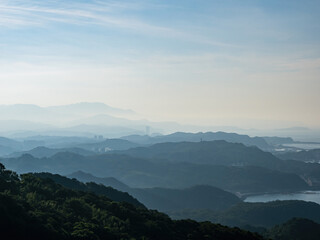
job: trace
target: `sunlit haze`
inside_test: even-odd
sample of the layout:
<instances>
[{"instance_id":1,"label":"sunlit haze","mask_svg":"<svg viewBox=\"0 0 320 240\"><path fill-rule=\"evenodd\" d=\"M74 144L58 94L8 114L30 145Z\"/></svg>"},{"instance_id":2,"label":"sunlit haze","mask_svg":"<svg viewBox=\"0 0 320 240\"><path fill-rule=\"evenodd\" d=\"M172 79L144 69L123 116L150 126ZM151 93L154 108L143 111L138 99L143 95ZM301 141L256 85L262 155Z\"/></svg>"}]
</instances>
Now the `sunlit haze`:
<instances>
[{"instance_id":1,"label":"sunlit haze","mask_svg":"<svg viewBox=\"0 0 320 240\"><path fill-rule=\"evenodd\" d=\"M320 0L0 0L0 232L11 239L116 240L226 240L311 240L320 239Z\"/></svg>"},{"instance_id":2,"label":"sunlit haze","mask_svg":"<svg viewBox=\"0 0 320 240\"><path fill-rule=\"evenodd\" d=\"M70 104L80 102L101 102L114 107L125 109L131 109L144 118L154 121L174 121L185 124L258 128L303 127L320 128L320 24L320 2L311 0L303 1L298 0L286 1L273 0L263 1L243 0L221 1L181 1L177 0L163 1L33 1L2 0L0 4L0 104L24 103L45 106Z\"/></svg>"}]
</instances>

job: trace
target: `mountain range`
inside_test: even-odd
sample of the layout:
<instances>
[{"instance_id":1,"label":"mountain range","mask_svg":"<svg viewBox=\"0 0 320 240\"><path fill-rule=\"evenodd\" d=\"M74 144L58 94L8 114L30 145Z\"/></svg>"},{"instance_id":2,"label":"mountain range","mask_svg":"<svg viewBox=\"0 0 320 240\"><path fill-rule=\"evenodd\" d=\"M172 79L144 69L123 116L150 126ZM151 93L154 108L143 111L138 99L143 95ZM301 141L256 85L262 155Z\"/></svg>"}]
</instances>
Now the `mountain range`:
<instances>
[{"instance_id":1,"label":"mountain range","mask_svg":"<svg viewBox=\"0 0 320 240\"><path fill-rule=\"evenodd\" d=\"M263 150L273 152L278 146L276 143L287 141L286 139L278 138L274 137L270 138L256 137L251 137L234 133L219 132L191 133L177 132L172 134L166 135L151 136L147 135L130 135L120 138L104 138L102 134L94 135L90 133L97 132L103 128L110 133L116 132L120 134L120 128L93 126L89 126L88 125L71 127L73 132L69 132L71 136L66 136L67 133L60 129L59 131L48 135L36 135L27 137L11 139L2 137L0 139L0 156L9 155L13 153L16 155L26 153L34 148L41 147L51 148L55 149L80 148L91 151L101 153L113 150L125 150L140 146L149 146L158 143L164 143L187 142L195 142L219 140L224 140L233 143L241 143L247 146L255 146ZM74 131L82 132L80 131L87 132L92 137L78 136L72 136ZM131 130L127 128L123 128L124 133ZM27 134L31 134L34 132L30 132ZM60 136L56 134L63 134Z\"/></svg>"},{"instance_id":2,"label":"mountain range","mask_svg":"<svg viewBox=\"0 0 320 240\"><path fill-rule=\"evenodd\" d=\"M127 192L138 200L150 209L155 209L159 211L167 211L187 209L209 209L218 211L226 209L242 201L235 195L231 193L215 187L206 185L199 185L183 189L161 188L132 188L114 178L102 178L96 177L90 174L79 171L67 176L67 177L76 179L84 183L93 182L112 187L119 190Z\"/></svg>"},{"instance_id":3,"label":"mountain range","mask_svg":"<svg viewBox=\"0 0 320 240\"><path fill-rule=\"evenodd\" d=\"M200 223L190 220L172 220L165 214L149 210L144 207L105 197L108 191L114 193L113 197L120 196L130 196L108 188L94 184L82 184L76 181L71 180L71 187L64 187L49 178L40 178L33 174L26 174L20 176L0 165L0 229L2 236L10 236L10 239L88 239L152 239L157 240L168 239L188 239L192 240L209 239L244 239L248 240L263 239L259 235L238 229L234 229L208 222ZM56 175L52 177L63 184L70 181L64 178ZM72 188L72 186L81 188L81 190Z\"/></svg>"},{"instance_id":4,"label":"mountain range","mask_svg":"<svg viewBox=\"0 0 320 240\"><path fill-rule=\"evenodd\" d=\"M117 137L134 134L141 134L146 133L146 126L152 127L153 132L158 131L162 131L170 129L179 129L180 125L173 122L153 122L143 119L138 114L131 110L115 108L102 103L92 103L84 102L74 104L57 106L43 107L27 104L5 105L0 105L0 132L2 136L13 137L28 137L34 135L77 136L83 136L104 135L108 137Z\"/></svg>"},{"instance_id":5,"label":"mountain range","mask_svg":"<svg viewBox=\"0 0 320 240\"><path fill-rule=\"evenodd\" d=\"M50 157L38 158L28 154L15 158L4 158L0 159L8 167L20 173L32 171L57 173L67 175L80 170L101 177L114 177L133 188L163 187L178 188L185 188L197 185L209 185L233 192L247 193L252 192L287 191L307 190L312 186L319 186L319 166L291 160L287 161L281 160L255 147L248 147L242 144L222 141L211 141L213 142L172 143L157 144L149 147L128 149L124 151L112 151L107 154L102 154L85 156L70 152L60 152ZM187 156L195 156L194 160Z\"/></svg>"}]
</instances>

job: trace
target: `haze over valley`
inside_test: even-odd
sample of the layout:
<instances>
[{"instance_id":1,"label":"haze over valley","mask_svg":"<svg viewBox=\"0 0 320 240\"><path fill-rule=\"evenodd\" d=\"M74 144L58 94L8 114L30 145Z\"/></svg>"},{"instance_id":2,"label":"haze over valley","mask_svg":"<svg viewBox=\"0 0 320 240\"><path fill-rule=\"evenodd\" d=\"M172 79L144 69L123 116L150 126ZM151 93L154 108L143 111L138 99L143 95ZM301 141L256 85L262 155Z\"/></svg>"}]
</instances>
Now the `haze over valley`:
<instances>
[{"instance_id":1,"label":"haze over valley","mask_svg":"<svg viewBox=\"0 0 320 240\"><path fill-rule=\"evenodd\" d=\"M55 240L209 240L313 240L320 239L320 56L320 2L312 0L270 1L151 0L27 1L0 1L0 229L2 237L16 240L42 239Z\"/></svg>"}]
</instances>

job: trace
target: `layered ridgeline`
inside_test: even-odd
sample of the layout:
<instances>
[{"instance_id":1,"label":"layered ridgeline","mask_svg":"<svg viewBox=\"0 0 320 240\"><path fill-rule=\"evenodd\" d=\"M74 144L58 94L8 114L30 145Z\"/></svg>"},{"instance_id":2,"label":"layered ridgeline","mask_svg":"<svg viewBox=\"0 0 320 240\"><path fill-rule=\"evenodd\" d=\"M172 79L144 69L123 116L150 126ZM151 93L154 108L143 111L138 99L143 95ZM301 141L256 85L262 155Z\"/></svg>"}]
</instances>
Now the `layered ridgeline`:
<instances>
[{"instance_id":1,"label":"layered ridgeline","mask_svg":"<svg viewBox=\"0 0 320 240\"><path fill-rule=\"evenodd\" d=\"M137 207L125 202L119 202L113 201L106 197L89 192L83 189L83 191L77 191L65 188L48 178L43 179L39 178L32 174L25 174L20 177L16 174L10 171L5 170L3 165L0 165L0 228L2 236L10 236L10 239L160 239L253 239L262 239L262 237L252 233L238 229L233 229L214 224L207 222L200 223L190 220L186 220L174 221L165 215L155 211L151 211L141 207Z\"/></svg>"},{"instance_id":2,"label":"layered ridgeline","mask_svg":"<svg viewBox=\"0 0 320 240\"><path fill-rule=\"evenodd\" d=\"M284 240L293 240L291 239L300 240L316 240L320 239L320 224L314 222L310 220L301 218L294 218L283 224L279 225L278 225L270 229L264 233L265 237L271 239Z\"/></svg>"},{"instance_id":3,"label":"layered ridgeline","mask_svg":"<svg viewBox=\"0 0 320 240\"><path fill-rule=\"evenodd\" d=\"M117 189L121 191L128 192L131 188L127 185L125 184L113 177L104 177L100 178L88 173L82 171L78 171L68 175L67 176L67 177L72 179L76 179L80 181L85 183L88 182L93 182L107 186Z\"/></svg>"},{"instance_id":4,"label":"layered ridgeline","mask_svg":"<svg viewBox=\"0 0 320 240\"><path fill-rule=\"evenodd\" d=\"M190 210L186 209L181 211L169 211L169 215L175 219L191 218L200 221L210 221L215 223L219 223L230 226L235 226L245 228L249 226L255 227L256 229L261 228L269 228L279 224L282 224L291 219L296 217L310 219L320 224L320 205L315 203L295 200L287 200L285 201L277 201L262 203L248 203L244 202L236 205L226 210L220 212L209 210Z\"/></svg>"},{"instance_id":5,"label":"layered ridgeline","mask_svg":"<svg viewBox=\"0 0 320 240\"><path fill-rule=\"evenodd\" d=\"M118 139L108 139L101 141L92 141L92 138L90 142L84 143L79 142L75 143L73 142L69 143L65 143L64 147L64 141L57 143L51 147L40 146L26 151L17 151L7 155L7 157L17 157L21 156L25 154L29 154L35 157L41 158L42 157L50 157L60 152L69 152L74 153L85 156L93 155L110 151L115 150L125 150L140 146L137 144L133 143L126 140ZM66 138L65 141L68 141L68 138Z\"/></svg>"},{"instance_id":6,"label":"layered ridgeline","mask_svg":"<svg viewBox=\"0 0 320 240\"><path fill-rule=\"evenodd\" d=\"M159 205L155 208L163 207L166 212L171 216L177 219L189 218L190 219L197 219L200 221L205 221L209 220L216 223L222 223L231 227L235 226L259 233L263 235L268 239L292 239L293 235L297 240L312 239L318 239L319 235L318 227L320 220L320 205L311 202L295 201L279 201L267 203L243 203L230 193L208 186L199 186L183 190L179 189L161 189L157 188L149 189L131 189L127 186L124 187L134 193L140 192L143 200L151 203L154 207L157 203ZM47 173L35 174L42 178L50 178L64 186L73 189L83 189L84 185L73 179ZM78 172L71 175L75 177L103 182L106 184L120 184L113 179L109 178L98 178L82 172ZM94 190L98 188L88 188L87 191L93 191L98 194L103 194L114 200L114 194L109 189L99 185L99 192ZM108 191L101 191L101 189L108 189ZM92 182L85 185L92 185ZM152 195L151 200L148 194ZM168 209L168 206L175 209ZM314 222L308 219L314 220Z\"/></svg>"},{"instance_id":7,"label":"layered ridgeline","mask_svg":"<svg viewBox=\"0 0 320 240\"><path fill-rule=\"evenodd\" d=\"M0 161L10 168L20 173L31 172L49 172L67 175L73 172L80 170L102 177L106 176L115 178L132 187L145 188L149 187L180 188L185 188L197 185L211 185L228 191L246 193L250 192L291 191L304 190L308 189L308 184L297 175L292 173L287 173L255 166L227 166L203 164L179 162L157 161L151 161L147 159L138 158L126 155L113 154L89 156L83 156L72 153L59 153L49 158L36 158L30 155L24 155L18 158L13 158L1 159Z\"/></svg>"},{"instance_id":8,"label":"layered ridgeline","mask_svg":"<svg viewBox=\"0 0 320 240\"><path fill-rule=\"evenodd\" d=\"M169 142L182 142L184 141L193 142L223 140L233 143L241 143L247 146L254 146L267 151L273 151L280 143L293 142L293 140L289 138L269 137L270 138L255 137L251 137L234 133L219 132L191 133L187 133L179 132L167 135L152 136L144 135L132 135L124 137L120 139L105 139L100 135L98 130L97 136L93 139L94 133L91 134L92 137L68 136L62 131L52 131L48 136L44 135L38 135L26 137L21 137L16 140L0 137L0 156L10 155L12 157L17 157L25 153L36 154L38 158L37 151L28 152L34 148L43 147L75 152L73 149L80 148L92 152L101 153L114 150L124 150L140 146L148 146L153 144ZM42 148L42 155L44 157L45 152ZM47 157L49 157L50 151L48 148L48 153ZM60 133L63 136L55 136ZM37 149L39 153L41 149Z\"/></svg>"},{"instance_id":9,"label":"layered ridgeline","mask_svg":"<svg viewBox=\"0 0 320 240\"><path fill-rule=\"evenodd\" d=\"M242 144L219 141L203 142L166 143L158 144L148 147L141 147L119 152L112 152L108 154L85 156L68 152L58 153L53 156L45 158L36 158L31 155L23 155L17 158L2 158L0 161L4 163L10 168L20 173L33 171L40 172L51 172L66 175L79 170L101 177L113 177L130 186L139 188L154 187L186 188L196 185L209 185L233 192L248 193L306 190L320 185L320 165L289 160L281 160L255 147L248 147Z\"/></svg>"},{"instance_id":10,"label":"layered ridgeline","mask_svg":"<svg viewBox=\"0 0 320 240\"><path fill-rule=\"evenodd\" d=\"M123 192L116 189L107 185L98 184L94 182L90 182L84 183L80 182L75 179L71 179L57 174L45 173L33 173L33 176L44 179L50 179L54 181L54 182L63 186L63 187L75 190L88 192L92 192L98 195L108 196L107 197L114 201L122 202L126 202L138 207L145 207L145 206L126 192Z\"/></svg>"},{"instance_id":11,"label":"layered ridgeline","mask_svg":"<svg viewBox=\"0 0 320 240\"><path fill-rule=\"evenodd\" d=\"M314 149L310 150L305 150L297 152L293 152L277 153L276 156L281 159L288 160L294 160L306 162L315 162L319 163L320 161L320 149Z\"/></svg>"},{"instance_id":12,"label":"layered ridgeline","mask_svg":"<svg viewBox=\"0 0 320 240\"><path fill-rule=\"evenodd\" d=\"M46 136L36 136L23 139L18 141L5 138L0 138L0 156L13 157L18 157L24 154L30 154L36 157L49 157L59 152L70 152L77 153L81 155L91 155L99 153L103 153L114 150L124 150L140 146L141 145L122 139L104 139L97 136L96 138L78 137Z\"/></svg>"},{"instance_id":13,"label":"layered ridgeline","mask_svg":"<svg viewBox=\"0 0 320 240\"><path fill-rule=\"evenodd\" d=\"M223 210L229 208L242 201L234 194L212 186L199 185L184 189L152 188L131 188L124 184L113 178L99 178L84 172L79 171L67 176L70 178L74 178L83 182L94 182L115 188L129 193L143 203L148 208L166 212L167 211L187 209L209 209L217 211Z\"/></svg>"},{"instance_id":14,"label":"layered ridgeline","mask_svg":"<svg viewBox=\"0 0 320 240\"><path fill-rule=\"evenodd\" d=\"M197 186L186 189L164 189L160 188L140 189L132 189L127 186L124 188L149 208L154 208L165 212L175 219L192 219L200 221L211 221L215 223L220 223L232 227L236 226L242 228L266 234L268 228L276 226L278 224L282 224L295 217L312 219L314 221L320 223L320 205L312 202L296 201L279 201L263 203L244 203L234 195L217 188L206 186ZM84 182L93 181L106 184L113 184L113 182L106 178L99 178L82 172L78 172L70 175Z\"/></svg>"},{"instance_id":15,"label":"layered ridgeline","mask_svg":"<svg viewBox=\"0 0 320 240\"><path fill-rule=\"evenodd\" d=\"M249 147L239 143L231 143L221 140L219 141L187 142L171 143L165 143L157 144L147 147L142 147L130 149L122 152L123 154L146 159L150 159L155 162L171 161L171 163L186 162L210 165L233 166L243 166L241 167L255 166L280 172L294 174L298 176L311 186L316 187L320 187L320 165L316 163L307 163L291 160L281 160L268 152L265 152L258 148L253 146ZM315 159L317 158L318 150L312 150L308 152ZM300 155L304 155L303 151Z\"/></svg>"},{"instance_id":16,"label":"layered ridgeline","mask_svg":"<svg viewBox=\"0 0 320 240\"><path fill-rule=\"evenodd\" d=\"M217 132L204 132L193 133L177 132L167 135L163 135L151 137L151 136L132 135L123 137L122 138L130 141L136 143L144 145L150 145L159 143L174 142L192 142L209 141L224 140L233 143L241 143L247 146L255 146L261 149L266 150L273 150L273 145L276 140L272 141L273 138L267 138L267 140L262 137L250 137L247 135L243 135L235 133ZM279 142L281 138L276 138Z\"/></svg>"},{"instance_id":17,"label":"layered ridgeline","mask_svg":"<svg viewBox=\"0 0 320 240\"><path fill-rule=\"evenodd\" d=\"M16 152L12 153L7 157L13 157L11 158L18 157L19 157L23 155L28 154L38 158L49 157L51 157L58 153L63 152L69 152L78 154L84 156L94 155L95 153L91 151L86 150L82 148L77 147L71 148L49 148L45 147L41 146L43 147L37 147L27 151Z\"/></svg>"},{"instance_id":18,"label":"layered ridgeline","mask_svg":"<svg viewBox=\"0 0 320 240\"><path fill-rule=\"evenodd\" d=\"M77 172L67 177L72 177L72 179L55 174L45 173L34 173L35 176L42 178L49 178L65 187L76 190L91 191L97 194L103 194L116 201L125 201L138 206L137 198L144 205L150 209L155 209L160 211L164 211L188 209L209 209L218 211L227 209L241 202L239 198L233 194L211 186L196 186L184 189L149 188L145 189L131 188L124 184L113 178L98 178L82 172ZM126 193L115 190L116 189L130 193L130 196ZM86 184L81 183L75 179L80 180ZM133 198L131 196L135 197L136 199Z\"/></svg>"},{"instance_id":19,"label":"layered ridgeline","mask_svg":"<svg viewBox=\"0 0 320 240\"><path fill-rule=\"evenodd\" d=\"M253 166L268 167L276 164L280 161L270 153L264 152L256 147L248 147L240 143L232 143L222 140L215 141L189 142L181 142L175 143L169 142L157 144L147 147L141 147L130 149L122 153L130 156L161 161L162 160L169 160L173 162L188 162L202 164L224 165L229 166Z\"/></svg>"},{"instance_id":20,"label":"layered ridgeline","mask_svg":"<svg viewBox=\"0 0 320 240\"><path fill-rule=\"evenodd\" d=\"M23 148L22 143L19 142L8 138L2 137L0 137L0 156L7 155L16 151L22 150Z\"/></svg>"},{"instance_id":21,"label":"layered ridgeline","mask_svg":"<svg viewBox=\"0 0 320 240\"><path fill-rule=\"evenodd\" d=\"M282 224L294 217L307 218L319 223L319 204L296 201L285 201L269 203L243 203L235 194L240 195L250 193L273 192L283 192L316 189L320 186L320 165L315 163L306 163L301 161L287 160L282 160L255 147L242 144L223 141L177 142L163 143L125 150L111 151L107 154L96 154L104 145L100 146L98 142L85 143L79 138L74 138L77 142L77 146L84 144L89 149L67 147L56 149L37 148L20 156L14 157L1 158L0 162L5 163L7 167L20 173L33 172L48 172L69 175L82 181L102 183L129 193L133 198L127 194L99 185L91 183L84 184L56 175L49 174L31 175L36 178L40 177L49 178L63 186L72 190L90 191L117 201L129 201L136 206L142 204L148 208L164 211L171 216L178 219L191 218L197 220L209 220L216 223L221 223L231 226L246 227L252 229L269 228L277 224ZM71 139L60 139L60 145ZM129 140L121 140L122 143Z\"/></svg>"}]
</instances>

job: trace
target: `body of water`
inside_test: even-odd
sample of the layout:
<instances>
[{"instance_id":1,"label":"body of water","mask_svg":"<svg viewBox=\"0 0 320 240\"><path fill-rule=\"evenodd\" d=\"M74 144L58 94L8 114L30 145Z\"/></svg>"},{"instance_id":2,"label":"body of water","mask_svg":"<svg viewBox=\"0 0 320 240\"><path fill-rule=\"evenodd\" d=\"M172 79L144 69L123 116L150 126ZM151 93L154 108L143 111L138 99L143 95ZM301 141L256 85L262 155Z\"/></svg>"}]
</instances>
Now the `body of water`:
<instances>
[{"instance_id":1,"label":"body of water","mask_svg":"<svg viewBox=\"0 0 320 240\"><path fill-rule=\"evenodd\" d=\"M292 143L290 144L283 144L283 146L290 147L291 147L307 150L316 149L320 149L320 143Z\"/></svg>"},{"instance_id":2,"label":"body of water","mask_svg":"<svg viewBox=\"0 0 320 240\"><path fill-rule=\"evenodd\" d=\"M247 202L267 202L279 200L298 200L309 201L314 202L320 204L320 191L306 191L304 192L295 193L281 194L270 194L256 195L247 197L244 201Z\"/></svg>"}]
</instances>

